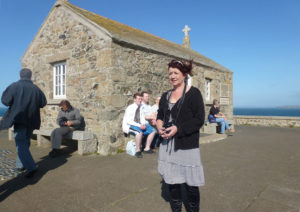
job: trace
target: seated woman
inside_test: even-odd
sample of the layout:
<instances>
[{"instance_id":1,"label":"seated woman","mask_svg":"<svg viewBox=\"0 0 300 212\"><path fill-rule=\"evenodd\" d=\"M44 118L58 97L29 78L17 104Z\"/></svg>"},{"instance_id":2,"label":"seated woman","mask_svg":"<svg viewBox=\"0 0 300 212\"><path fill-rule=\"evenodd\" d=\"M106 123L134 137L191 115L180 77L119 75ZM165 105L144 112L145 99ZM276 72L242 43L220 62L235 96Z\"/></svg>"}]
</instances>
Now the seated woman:
<instances>
[{"instance_id":1,"label":"seated woman","mask_svg":"<svg viewBox=\"0 0 300 212\"><path fill-rule=\"evenodd\" d=\"M219 124L221 126L221 130L220 132L221 134L225 134L225 129L226 131L227 132L233 132L233 130L231 130L229 124L228 124L226 116L221 112L220 111L219 107L219 103L217 99L214 99L213 101L213 105L210 110L209 116L209 120L212 124L214 122Z\"/></svg>"},{"instance_id":2,"label":"seated woman","mask_svg":"<svg viewBox=\"0 0 300 212\"><path fill-rule=\"evenodd\" d=\"M51 142L52 150L53 151L49 152L49 157L53 158L57 156L62 142L63 136L64 136L70 132L76 130L84 130L85 126L84 118L81 116L79 110L75 108L73 108L68 100L62 100L59 105L61 109L58 114L57 120L56 121L57 123L60 127L52 131L51 136Z\"/></svg>"}]
</instances>

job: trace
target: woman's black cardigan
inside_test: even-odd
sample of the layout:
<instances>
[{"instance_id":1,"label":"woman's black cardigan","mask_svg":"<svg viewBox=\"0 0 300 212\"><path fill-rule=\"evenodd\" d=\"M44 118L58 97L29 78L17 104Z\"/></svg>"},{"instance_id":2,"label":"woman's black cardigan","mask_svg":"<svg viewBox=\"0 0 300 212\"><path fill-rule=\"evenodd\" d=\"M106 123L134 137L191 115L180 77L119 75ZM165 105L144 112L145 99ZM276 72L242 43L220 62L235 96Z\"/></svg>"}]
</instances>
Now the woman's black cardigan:
<instances>
[{"instance_id":1,"label":"woman's black cardigan","mask_svg":"<svg viewBox=\"0 0 300 212\"><path fill-rule=\"evenodd\" d=\"M181 149L183 150L197 148L199 147L199 131L204 122L205 115L203 99L200 91L196 87L191 87L189 91L186 94L178 116L177 120L175 124L178 130L174 137L175 143L175 150ZM159 105L157 119L164 121L164 115L168 108L168 101L167 96L168 92L165 92L162 96ZM178 104L180 101L178 100L171 110L172 118L176 119L178 111Z\"/></svg>"}]
</instances>

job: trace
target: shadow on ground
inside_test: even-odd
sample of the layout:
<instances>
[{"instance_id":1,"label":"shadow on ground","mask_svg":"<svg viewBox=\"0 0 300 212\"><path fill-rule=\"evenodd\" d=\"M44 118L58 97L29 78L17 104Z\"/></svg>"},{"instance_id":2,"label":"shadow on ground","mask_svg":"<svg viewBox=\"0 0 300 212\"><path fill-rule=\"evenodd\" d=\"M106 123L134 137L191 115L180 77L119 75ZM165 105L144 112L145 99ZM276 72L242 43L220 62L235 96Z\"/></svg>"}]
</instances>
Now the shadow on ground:
<instances>
[{"instance_id":1,"label":"shadow on ground","mask_svg":"<svg viewBox=\"0 0 300 212\"><path fill-rule=\"evenodd\" d=\"M66 147L62 149L61 148L61 152L59 156L55 158L50 158L47 156L42 157L40 161L36 163L38 167L38 170L34 177L29 179L25 178L25 173L21 173L16 177L6 182L2 185L0 187L0 202L1 202L15 192L24 188L29 185L31 185L35 184L40 181L40 180L46 173L59 167L66 163L71 156L74 151L76 151L77 150L72 147Z\"/></svg>"}]
</instances>

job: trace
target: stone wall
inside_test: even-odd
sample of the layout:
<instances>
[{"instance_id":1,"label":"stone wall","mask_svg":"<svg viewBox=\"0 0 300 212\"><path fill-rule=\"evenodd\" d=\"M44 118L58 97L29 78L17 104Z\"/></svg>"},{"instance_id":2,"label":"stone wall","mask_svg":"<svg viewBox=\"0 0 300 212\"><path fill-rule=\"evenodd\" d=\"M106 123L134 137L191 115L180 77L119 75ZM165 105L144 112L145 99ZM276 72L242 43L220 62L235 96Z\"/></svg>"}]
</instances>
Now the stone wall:
<instances>
[{"instance_id":1,"label":"stone wall","mask_svg":"<svg viewBox=\"0 0 300 212\"><path fill-rule=\"evenodd\" d=\"M270 116L234 116L235 125L242 125L261 126L266 126L275 127L273 126L280 127L300 127L300 117L290 117Z\"/></svg>"},{"instance_id":2,"label":"stone wall","mask_svg":"<svg viewBox=\"0 0 300 212\"><path fill-rule=\"evenodd\" d=\"M59 110L58 103L62 100L53 99L53 64L66 60L66 70L67 74L66 81L66 94L67 98L74 107L78 108L84 117L87 125L86 130L94 132L98 137L109 134L106 123L102 120L110 119L113 115L107 105L112 87L110 85L111 57L110 53L111 49L111 39L92 30L74 16L62 8L58 8L52 12L43 25L25 54L22 60L22 66L32 69L33 73L33 80L44 92L47 98L48 104L41 112L42 122L42 127L47 128L57 127L56 118Z\"/></svg>"},{"instance_id":3,"label":"stone wall","mask_svg":"<svg viewBox=\"0 0 300 212\"><path fill-rule=\"evenodd\" d=\"M126 107L133 102L132 94L146 90L150 92L152 105L156 96L161 96L163 92L171 88L168 80L167 65L173 57L148 50L142 49L133 45L114 43L107 35L103 34L91 24L79 18L71 12L59 7L49 15L22 59L22 66L33 69L33 80L45 93L49 104L42 111L42 127L47 128L57 127L55 122L59 108L57 104L61 101L53 99L53 65L57 62L65 61L67 73L66 82L66 96L73 106L80 110L86 121L86 130L91 131L95 134L98 140L98 152L102 155L113 153L119 148L124 149L126 139L122 131L121 124ZM192 85L200 89L205 102L205 78L212 78L211 99L223 97L228 99L227 104L221 105L221 109L230 119L232 115L232 73L219 71L199 64L195 64ZM206 115L211 105L211 101L206 103Z\"/></svg>"},{"instance_id":4,"label":"stone wall","mask_svg":"<svg viewBox=\"0 0 300 212\"><path fill-rule=\"evenodd\" d=\"M112 133L110 141L116 141L116 145L118 143L118 139L122 137L121 125L124 112L127 106L133 102L132 95L137 92L146 91L150 92L150 103L154 104L155 97L160 96L167 90L171 89L168 79L167 68L168 68L167 64L174 58L170 56L151 52L152 51L143 49L143 50L122 44L112 43L113 53L113 69L111 73L112 84L113 86L112 95L114 98L118 97L116 104L112 105L112 113L116 113L115 120L111 120ZM231 120L233 111L232 104L232 73L218 71L198 64L194 64L192 81L192 85L200 89L201 92L205 101L205 77L210 76L213 82L211 95L211 99L221 97L221 86L226 84L226 97L230 100L228 105L221 105L222 110ZM212 101L208 102L205 102L206 107L206 116L210 108ZM125 143L121 138L119 141L124 145ZM107 143L104 139L103 143Z\"/></svg>"},{"instance_id":5,"label":"stone wall","mask_svg":"<svg viewBox=\"0 0 300 212\"><path fill-rule=\"evenodd\" d=\"M212 107L213 99L218 99L220 103L220 111L224 113L229 120L233 120L233 73L223 72L214 70L209 68L204 68L206 69L199 70L204 72L204 73L200 78L203 89L205 89L205 82L206 78L211 80L210 91L210 100L208 101L205 100L205 93L203 92L204 99L206 106L206 119L209 112L211 105Z\"/></svg>"}]
</instances>

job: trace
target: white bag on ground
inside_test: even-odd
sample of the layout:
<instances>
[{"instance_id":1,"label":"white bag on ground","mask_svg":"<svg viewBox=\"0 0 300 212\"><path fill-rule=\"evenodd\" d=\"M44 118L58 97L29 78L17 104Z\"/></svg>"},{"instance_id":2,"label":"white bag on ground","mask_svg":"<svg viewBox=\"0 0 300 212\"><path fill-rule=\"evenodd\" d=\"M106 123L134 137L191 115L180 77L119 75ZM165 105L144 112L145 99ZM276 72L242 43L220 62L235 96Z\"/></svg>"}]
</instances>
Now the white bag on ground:
<instances>
[{"instance_id":1,"label":"white bag on ground","mask_svg":"<svg viewBox=\"0 0 300 212\"><path fill-rule=\"evenodd\" d=\"M128 154L132 156L135 156L136 150L136 145L135 140L131 140L129 141L128 142L126 148L127 155Z\"/></svg>"}]
</instances>

